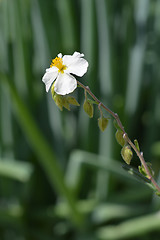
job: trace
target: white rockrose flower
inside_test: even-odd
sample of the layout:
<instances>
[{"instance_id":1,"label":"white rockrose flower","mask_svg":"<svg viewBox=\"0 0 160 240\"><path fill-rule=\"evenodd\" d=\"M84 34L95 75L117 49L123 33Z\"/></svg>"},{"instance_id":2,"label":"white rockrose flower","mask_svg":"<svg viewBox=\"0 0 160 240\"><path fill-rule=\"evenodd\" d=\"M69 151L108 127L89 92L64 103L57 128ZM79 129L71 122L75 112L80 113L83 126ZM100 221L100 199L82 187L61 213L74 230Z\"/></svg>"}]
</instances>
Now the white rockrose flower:
<instances>
[{"instance_id":1,"label":"white rockrose flower","mask_svg":"<svg viewBox=\"0 0 160 240\"><path fill-rule=\"evenodd\" d=\"M42 79L46 86L46 91L48 92L53 82L54 82L54 90L57 94L61 95L65 95L70 93L74 91L77 87L77 82L74 76L70 75L73 74L82 77L87 71L88 66L88 62L83 58L85 54L79 54L81 53L75 51L73 55L64 55L63 58L61 53L54 59L52 61L50 68L46 69L46 73L44 75Z\"/></svg>"}]
</instances>

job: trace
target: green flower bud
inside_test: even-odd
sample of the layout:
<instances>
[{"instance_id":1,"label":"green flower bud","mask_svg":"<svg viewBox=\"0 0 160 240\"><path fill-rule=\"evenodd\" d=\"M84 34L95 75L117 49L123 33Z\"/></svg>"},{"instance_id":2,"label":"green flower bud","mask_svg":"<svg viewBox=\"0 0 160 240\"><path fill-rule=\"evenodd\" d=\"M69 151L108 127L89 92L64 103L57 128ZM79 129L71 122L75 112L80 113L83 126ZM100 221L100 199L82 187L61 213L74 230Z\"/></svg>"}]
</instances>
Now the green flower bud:
<instances>
[{"instance_id":1,"label":"green flower bud","mask_svg":"<svg viewBox=\"0 0 160 240\"><path fill-rule=\"evenodd\" d=\"M54 97L53 95L53 100L54 100L56 104L62 112L63 108L64 103L63 105L64 101L62 96L55 93Z\"/></svg>"},{"instance_id":2,"label":"green flower bud","mask_svg":"<svg viewBox=\"0 0 160 240\"><path fill-rule=\"evenodd\" d=\"M123 137L123 132L121 130L117 130L115 134L115 137L118 143L119 144L123 147L125 144L125 139Z\"/></svg>"},{"instance_id":3,"label":"green flower bud","mask_svg":"<svg viewBox=\"0 0 160 240\"><path fill-rule=\"evenodd\" d=\"M121 155L124 161L129 165L133 156L133 153L129 145L125 145L125 147L124 145L121 151Z\"/></svg>"},{"instance_id":4,"label":"green flower bud","mask_svg":"<svg viewBox=\"0 0 160 240\"><path fill-rule=\"evenodd\" d=\"M102 132L107 128L109 120L107 118L101 117L98 119L98 125L100 129Z\"/></svg>"},{"instance_id":5,"label":"green flower bud","mask_svg":"<svg viewBox=\"0 0 160 240\"><path fill-rule=\"evenodd\" d=\"M140 149L139 144L136 138L134 141L134 143L138 151L140 152Z\"/></svg>"},{"instance_id":6,"label":"green flower bud","mask_svg":"<svg viewBox=\"0 0 160 240\"><path fill-rule=\"evenodd\" d=\"M74 97L70 96L66 98L68 99L67 100L69 104L76 106L80 106L80 105Z\"/></svg>"},{"instance_id":7,"label":"green flower bud","mask_svg":"<svg viewBox=\"0 0 160 240\"><path fill-rule=\"evenodd\" d=\"M92 104L87 100L85 100L83 106L85 112L86 112L91 119L93 117L94 107L93 109L93 104Z\"/></svg>"},{"instance_id":8,"label":"green flower bud","mask_svg":"<svg viewBox=\"0 0 160 240\"><path fill-rule=\"evenodd\" d=\"M146 177L149 178L148 174L147 174L145 169L143 165L139 166L138 165L139 172ZM154 176L154 172L152 168L152 164L150 162L146 162L148 168L151 175L152 176Z\"/></svg>"}]
</instances>

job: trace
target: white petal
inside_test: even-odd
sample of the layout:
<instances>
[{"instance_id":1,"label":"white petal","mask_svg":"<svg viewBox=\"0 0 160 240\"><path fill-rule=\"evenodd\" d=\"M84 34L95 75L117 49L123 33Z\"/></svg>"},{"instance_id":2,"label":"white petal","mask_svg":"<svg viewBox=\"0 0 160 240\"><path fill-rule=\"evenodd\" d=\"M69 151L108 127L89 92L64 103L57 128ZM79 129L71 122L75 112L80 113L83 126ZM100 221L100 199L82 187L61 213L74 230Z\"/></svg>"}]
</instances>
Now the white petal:
<instances>
[{"instance_id":1,"label":"white petal","mask_svg":"<svg viewBox=\"0 0 160 240\"><path fill-rule=\"evenodd\" d=\"M78 52L74 52L73 57L84 57L84 54L83 53L81 54Z\"/></svg>"},{"instance_id":2,"label":"white petal","mask_svg":"<svg viewBox=\"0 0 160 240\"><path fill-rule=\"evenodd\" d=\"M81 58L77 58L76 61L67 67L67 72L74 74L81 77L87 72L88 64L88 63L85 59Z\"/></svg>"},{"instance_id":3,"label":"white petal","mask_svg":"<svg viewBox=\"0 0 160 240\"><path fill-rule=\"evenodd\" d=\"M61 95L65 95L70 93L74 91L75 90L77 86L77 82L75 78L69 74L63 73L64 74L59 74L54 84L54 90L57 94Z\"/></svg>"},{"instance_id":4,"label":"white petal","mask_svg":"<svg viewBox=\"0 0 160 240\"><path fill-rule=\"evenodd\" d=\"M67 73L71 73L81 77L82 76L86 73L88 66L88 62L83 58L82 58L84 55L85 54L81 54L77 52L75 52L72 56L70 55L65 55L63 58L63 64L67 66L67 69L64 71Z\"/></svg>"},{"instance_id":5,"label":"white petal","mask_svg":"<svg viewBox=\"0 0 160 240\"><path fill-rule=\"evenodd\" d=\"M43 77L42 80L45 84L46 86L46 92L50 91L49 90L49 89L54 81L58 75L58 69L56 67L52 67L47 69L46 68L46 72Z\"/></svg>"},{"instance_id":6,"label":"white petal","mask_svg":"<svg viewBox=\"0 0 160 240\"><path fill-rule=\"evenodd\" d=\"M84 56L84 54L80 54L79 52L74 52L74 54L72 55L64 55L63 58L63 64L67 66L67 67L72 64L76 61L77 61L77 59Z\"/></svg>"},{"instance_id":7,"label":"white petal","mask_svg":"<svg viewBox=\"0 0 160 240\"><path fill-rule=\"evenodd\" d=\"M60 58L62 58L62 53L59 53L58 56Z\"/></svg>"}]
</instances>

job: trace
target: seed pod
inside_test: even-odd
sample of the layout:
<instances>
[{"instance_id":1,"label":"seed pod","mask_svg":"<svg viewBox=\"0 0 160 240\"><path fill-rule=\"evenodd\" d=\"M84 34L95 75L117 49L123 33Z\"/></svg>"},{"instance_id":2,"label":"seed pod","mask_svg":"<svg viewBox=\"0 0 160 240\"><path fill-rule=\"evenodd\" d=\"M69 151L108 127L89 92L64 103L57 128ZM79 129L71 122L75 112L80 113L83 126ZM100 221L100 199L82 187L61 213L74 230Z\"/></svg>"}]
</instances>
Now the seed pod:
<instances>
[{"instance_id":1,"label":"seed pod","mask_svg":"<svg viewBox=\"0 0 160 240\"><path fill-rule=\"evenodd\" d=\"M88 115L91 119L93 116L94 111L93 104L91 103L87 100L85 100L83 106L84 110Z\"/></svg>"},{"instance_id":2,"label":"seed pod","mask_svg":"<svg viewBox=\"0 0 160 240\"><path fill-rule=\"evenodd\" d=\"M98 119L98 125L100 129L102 132L107 128L109 120L107 118L101 117Z\"/></svg>"},{"instance_id":3,"label":"seed pod","mask_svg":"<svg viewBox=\"0 0 160 240\"><path fill-rule=\"evenodd\" d=\"M124 145L121 151L121 155L124 161L129 165L133 156L133 153L129 145L125 145L125 147Z\"/></svg>"},{"instance_id":4,"label":"seed pod","mask_svg":"<svg viewBox=\"0 0 160 240\"><path fill-rule=\"evenodd\" d=\"M70 96L66 98L68 99L67 100L69 104L77 106L81 106L80 105L74 97Z\"/></svg>"},{"instance_id":5,"label":"seed pod","mask_svg":"<svg viewBox=\"0 0 160 240\"><path fill-rule=\"evenodd\" d=\"M119 144L123 147L125 144L125 139L123 137L123 132L121 130L117 130L115 134L115 137L118 143Z\"/></svg>"},{"instance_id":6,"label":"seed pod","mask_svg":"<svg viewBox=\"0 0 160 240\"><path fill-rule=\"evenodd\" d=\"M64 101L62 96L61 95L55 94L53 97L54 100L56 104L62 112L63 109L63 103Z\"/></svg>"}]
</instances>

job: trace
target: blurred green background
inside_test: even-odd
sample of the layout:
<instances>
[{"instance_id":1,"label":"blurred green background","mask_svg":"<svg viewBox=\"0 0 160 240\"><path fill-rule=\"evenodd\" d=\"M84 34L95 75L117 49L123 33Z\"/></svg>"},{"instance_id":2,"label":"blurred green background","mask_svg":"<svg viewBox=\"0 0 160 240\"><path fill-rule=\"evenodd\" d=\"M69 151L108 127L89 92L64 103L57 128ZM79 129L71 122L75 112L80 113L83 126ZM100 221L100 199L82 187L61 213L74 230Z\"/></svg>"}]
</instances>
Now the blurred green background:
<instances>
[{"instance_id":1,"label":"blurred green background","mask_svg":"<svg viewBox=\"0 0 160 240\"><path fill-rule=\"evenodd\" d=\"M59 53L72 55L75 50L84 53L89 63L89 69L83 78L77 79L85 85L89 85L94 94L106 105L119 115L131 139L137 138L146 160L152 163L156 178L159 179L160 159L160 0L37 0L0 0L0 240L68 240L83 240L139 239L143 240L160 239L160 200L149 187L134 178L122 168L123 162L120 155L121 148L116 142L114 135L116 131L111 120L107 129L104 133L100 132L97 125L97 120L99 113L95 107L94 119L89 119L83 110L84 93L80 88L73 94L82 106L72 108L71 112L65 110L61 112L56 106L50 94L45 92L45 87L41 80L52 59ZM135 155L131 163L135 167L139 166L139 161Z\"/></svg>"}]
</instances>

